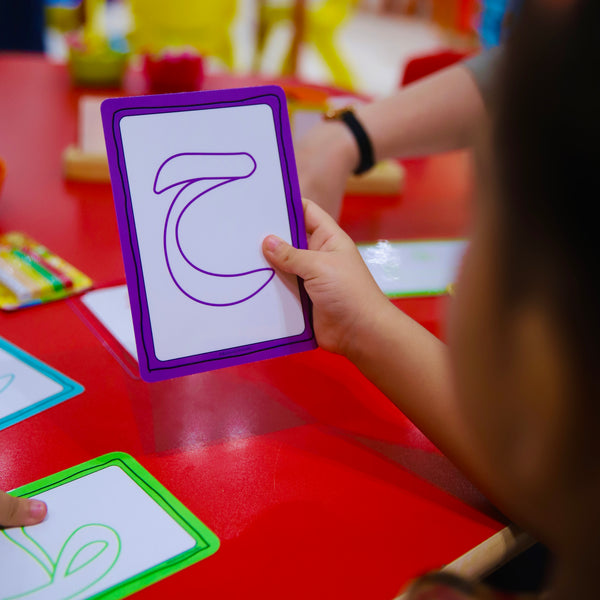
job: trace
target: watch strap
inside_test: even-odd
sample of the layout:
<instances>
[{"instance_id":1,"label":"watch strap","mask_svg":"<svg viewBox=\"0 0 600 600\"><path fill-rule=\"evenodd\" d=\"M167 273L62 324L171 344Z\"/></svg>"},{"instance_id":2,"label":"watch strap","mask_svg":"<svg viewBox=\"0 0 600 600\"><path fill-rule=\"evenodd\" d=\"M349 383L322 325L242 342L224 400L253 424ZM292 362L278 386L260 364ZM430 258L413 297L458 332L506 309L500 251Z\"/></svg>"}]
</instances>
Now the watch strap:
<instances>
[{"instance_id":1,"label":"watch strap","mask_svg":"<svg viewBox=\"0 0 600 600\"><path fill-rule=\"evenodd\" d=\"M371 169L375 165L373 147L369 136L351 108L347 108L325 114L325 119L330 120L339 120L344 122L350 130L357 144L359 151L359 161L358 165L354 171L354 174L358 175Z\"/></svg>"}]
</instances>

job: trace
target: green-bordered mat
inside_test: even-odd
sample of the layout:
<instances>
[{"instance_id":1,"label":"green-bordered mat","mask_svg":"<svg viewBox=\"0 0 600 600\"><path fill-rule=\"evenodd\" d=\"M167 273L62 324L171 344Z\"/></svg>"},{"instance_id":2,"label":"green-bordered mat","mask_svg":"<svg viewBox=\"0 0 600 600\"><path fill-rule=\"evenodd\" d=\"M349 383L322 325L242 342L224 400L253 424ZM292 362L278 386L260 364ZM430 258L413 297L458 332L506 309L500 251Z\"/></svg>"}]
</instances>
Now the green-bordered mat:
<instances>
[{"instance_id":1,"label":"green-bordered mat","mask_svg":"<svg viewBox=\"0 0 600 600\"><path fill-rule=\"evenodd\" d=\"M48 504L48 514L44 522L32 527L0 529L0 597L4 600L21 598L29 600L101 598L120 599L211 555L219 548L219 540L208 528L132 457L124 453L116 452L102 456L13 490L12 495L39 498Z\"/></svg>"}]
</instances>

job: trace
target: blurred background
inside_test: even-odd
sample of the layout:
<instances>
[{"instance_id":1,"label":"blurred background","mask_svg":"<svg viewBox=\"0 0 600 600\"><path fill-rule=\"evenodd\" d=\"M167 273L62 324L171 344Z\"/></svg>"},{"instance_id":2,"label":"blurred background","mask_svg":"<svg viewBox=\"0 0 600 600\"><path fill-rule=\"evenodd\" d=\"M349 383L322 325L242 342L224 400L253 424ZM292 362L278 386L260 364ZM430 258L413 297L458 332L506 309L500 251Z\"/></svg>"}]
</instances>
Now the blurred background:
<instances>
[{"instance_id":1,"label":"blurred background","mask_svg":"<svg viewBox=\"0 0 600 600\"><path fill-rule=\"evenodd\" d=\"M225 71L244 74L257 73L270 77L288 75L309 83L326 84L373 96L386 95L398 87L411 60L424 57L445 63L477 49L479 42L476 31L481 18L477 0L169 0L0 0L0 49L42 51L55 61L77 60L73 53L98 53L107 49L127 55L130 65L141 57L162 58L166 55L201 55L205 74Z\"/></svg>"}]
</instances>

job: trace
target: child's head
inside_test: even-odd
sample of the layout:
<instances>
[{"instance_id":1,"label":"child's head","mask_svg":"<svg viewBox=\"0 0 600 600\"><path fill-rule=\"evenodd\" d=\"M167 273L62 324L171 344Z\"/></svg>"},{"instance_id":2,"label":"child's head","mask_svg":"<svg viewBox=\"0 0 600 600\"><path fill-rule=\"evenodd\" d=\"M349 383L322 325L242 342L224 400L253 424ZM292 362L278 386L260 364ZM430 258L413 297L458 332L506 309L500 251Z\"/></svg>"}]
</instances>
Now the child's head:
<instances>
[{"instance_id":1,"label":"child's head","mask_svg":"<svg viewBox=\"0 0 600 600\"><path fill-rule=\"evenodd\" d=\"M458 297L452 342L459 395L474 433L476 446L502 481L505 496L497 499L512 516L523 520L554 548L585 544L600 533L600 351L600 297L598 225L595 219L600 180L600 1L576 0L559 14L537 3L527 3L509 46L493 125L478 155L480 188L476 229L457 289Z\"/></svg>"}]
</instances>

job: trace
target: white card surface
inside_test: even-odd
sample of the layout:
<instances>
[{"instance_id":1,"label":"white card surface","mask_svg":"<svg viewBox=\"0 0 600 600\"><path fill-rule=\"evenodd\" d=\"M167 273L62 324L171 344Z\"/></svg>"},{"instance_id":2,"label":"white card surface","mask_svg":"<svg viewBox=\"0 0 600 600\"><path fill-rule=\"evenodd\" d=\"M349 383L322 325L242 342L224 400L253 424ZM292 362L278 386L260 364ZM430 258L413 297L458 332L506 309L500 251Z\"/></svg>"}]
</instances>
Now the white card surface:
<instances>
[{"instance_id":1,"label":"white card surface","mask_svg":"<svg viewBox=\"0 0 600 600\"><path fill-rule=\"evenodd\" d=\"M279 164L272 159L278 153L270 109L265 106L252 106L226 112L218 109L195 112L125 117L121 122L121 128L149 307L156 355L162 361L208 352L301 334L305 328L298 288L277 277L255 297L236 305L215 307L199 304L184 294L171 280L161 242L169 208L177 190L166 191L168 198L157 196L152 189L160 165L169 157L206 146L199 141L188 140L186 133L195 130L211 140L210 153L244 149L264 168L247 180L241 180L211 191L198 201L192 203L179 223L180 243L193 263L212 273L241 273L270 267L261 251L262 240L271 232L292 243ZM264 283L270 274L264 271L241 277L217 277L201 274L183 259L177 249L173 233L177 222L187 204L204 188L214 186L214 180L195 184L187 195L180 195L169 222L173 227L167 227L167 253L177 281L186 293L210 303L227 304L247 296ZM230 164L204 156L197 169L205 168L207 174L234 175L252 168L247 157L234 157ZM192 167L180 162L170 173L165 172L164 187L189 178ZM228 139L235 132L235 143Z\"/></svg>"},{"instance_id":2,"label":"white card surface","mask_svg":"<svg viewBox=\"0 0 600 600\"><path fill-rule=\"evenodd\" d=\"M101 104L105 99L104 97L90 96L82 96L79 101L78 111L79 123L78 140L80 149L87 154L102 155L106 155L106 149L102 127L100 108Z\"/></svg>"},{"instance_id":3,"label":"white card surface","mask_svg":"<svg viewBox=\"0 0 600 600\"><path fill-rule=\"evenodd\" d=\"M0 347L0 419L8 416L58 393L62 392L63 386L57 382Z\"/></svg>"},{"instance_id":4,"label":"white card surface","mask_svg":"<svg viewBox=\"0 0 600 600\"><path fill-rule=\"evenodd\" d=\"M0 430L13 425L21 421L83 392L84 388L79 384L41 361L0 337Z\"/></svg>"},{"instance_id":5,"label":"white card surface","mask_svg":"<svg viewBox=\"0 0 600 600\"><path fill-rule=\"evenodd\" d=\"M118 600L207 557L217 551L219 543L218 537L132 457L120 452L113 452L51 475L12 491L14 495L38 499L47 503L48 513L44 521L36 526L0 529L0 600L27 598L38 600L69 600L102 597Z\"/></svg>"},{"instance_id":6,"label":"white card surface","mask_svg":"<svg viewBox=\"0 0 600 600\"><path fill-rule=\"evenodd\" d=\"M113 336L130 355L137 360L137 353L128 294L126 284L92 291L82 296L81 300L88 309Z\"/></svg>"},{"instance_id":7,"label":"white card surface","mask_svg":"<svg viewBox=\"0 0 600 600\"><path fill-rule=\"evenodd\" d=\"M81 576L65 577L35 594L36 599L50 599L88 597L157 565L193 547L196 541L118 467L112 466L38 495L37 498L46 502L51 509L43 524L23 529L40 548L37 554L41 561L35 560L4 536L0 534L0 555L2 559L2 597L7 598L48 584L48 573L39 563L66 561L64 567L73 559L82 565L106 544L102 559L94 561L85 568L80 569ZM26 543L28 548L35 548L18 529L8 530L9 538ZM74 557L74 551L95 542L97 549L91 547L82 556ZM84 584L91 583L84 592L73 597ZM114 560L114 564L104 576L101 575ZM69 536L78 531L73 537L69 546ZM57 573L62 574L62 564ZM100 582L92 583L101 576ZM44 558L45 553L51 560Z\"/></svg>"},{"instance_id":8,"label":"white card surface","mask_svg":"<svg viewBox=\"0 0 600 600\"><path fill-rule=\"evenodd\" d=\"M460 264L467 246L466 240L430 240L426 241L391 242L383 241L368 245L359 245L359 250L375 280L385 294L392 297L437 295L445 293L449 285L455 282Z\"/></svg>"}]
</instances>

